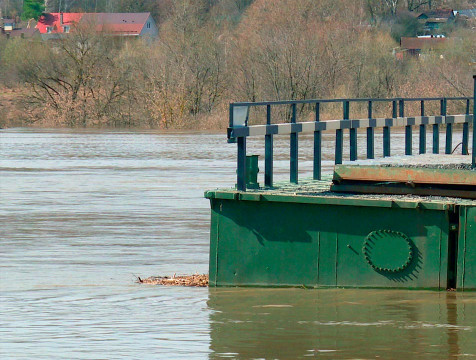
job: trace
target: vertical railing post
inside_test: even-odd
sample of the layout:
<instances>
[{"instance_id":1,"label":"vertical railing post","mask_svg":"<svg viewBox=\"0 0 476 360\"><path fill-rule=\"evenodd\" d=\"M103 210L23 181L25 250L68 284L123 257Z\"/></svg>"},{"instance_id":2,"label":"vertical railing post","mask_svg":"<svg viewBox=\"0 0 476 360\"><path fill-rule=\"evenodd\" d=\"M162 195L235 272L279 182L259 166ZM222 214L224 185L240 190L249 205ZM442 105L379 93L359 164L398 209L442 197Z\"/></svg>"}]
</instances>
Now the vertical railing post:
<instances>
[{"instance_id":1,"label":"vertical railing post","mask_svg":"<svg viewBox=\"0 0 476 360\"><path fill-rule=\"evenodd\" d=\"M343 131L342 129L338 129L336 130L335 147L335 164L342 164L343 156Z\"/></svg>"},{"instance_id":2,"label":"vertical railing post","mask_svg":"<svg viewBox=\"0 0 476 360\"><path fill-rule=\"evenodd\" d=\"M233 126L234 119L233 118L234 116L233 105L234 104L230 103L229 108L229 127L232 128Z\"/></svg>"},{"instance_id":3,"label":"vertical railing post","mask_svg":"<svg viewBox=\"0 0 476 360\"><path fill-rule=\"evenodd\" d=\"M350 161L354 161L357 160L357 128L352 127L352 124L349 131L350 150L350 154L349 155ZM344 101L343 106L343 119L345 120L349 120L350 118L350 105L349 101Z\"/></svg>"},{"instance_id":4,"label":"vertical railing post","mask_svg":"<svg viewBox=\"0 0 476 360\"><path fill-rule=\"evenodd\" d=\"M370 159L374 159L374 127L370 126L368 127L367 128L367 158ZM372 119L372 101L368 101L368 120Z\"/></svg>"},{"instance_id":5,"label":"vertical railing post","mask_svg":"<svg viewBox=\"0 0 476 360\"><path fill-rule=\"evenodd\" d=\"M342 164L343 156L343 130L341 129L336 129L335 148L335 164Z\"/></svg>"},{"instance_id":6,"label":"vertical railing post","mask_svg":"<svg viewBox=\"0 0 476 360\"><path fill-rule=\"evenodd\" d=\"M476 168L476 74L474 74L473 77L473 120L472 122L473 126L472 153L472 168Z\"/></svg>"},{"instance_id":7,"label":"vertical railing post","mask_svg":"<svg viewBox=\"0 0 476 360\"><path fill-rule=\"evenodd\" d=\"M242 191L246 191L246 137L238 137L237 142L238 151L237 162L237 190Z\"/></svg>"},{"instance_id":8,"label":"vertical railing post","mask_svg":"<svg viewBox=\"0 0 476 360\"><path fill-rule=\"evenodd\" d=\"M238 137L235 141L235 138L232 138L232 142L237 142L237 171L236 169L237 177L237 182L236 186L238 191L246 191L246 137ZM234 106L232 102L229 107L229 127L231 130L234 126ZM245 127L247 124L245 121Z\"/></svg>"},{"instance_id":9,"label":"vertical railing post","mask_svg":"<svg viewBox=\"0 0 476 360\"><path fill-rule=\"evenodd\" d=\"M433 154L438 154L439 152L439 125L440 124L436 123L432 125L433 131Z\"/></svg>"},{"instance_id":10,"label":"vertical railing post","mask_svg":"<svg viewBox=\"0 0 476 360\"><path fill-rule=\"evenodd\" d=\"M385 157L389 157L391 156L390 147L390 127L388 126L384 126L383 129L383 156ZM392 117L394 120L397 116L397 104L396 100L392 100Z\"/></svg>"},{"instance_id":11,"label":"vertical railing post","mask_svg":"<svg viewBox=\"0 0 476 360\"><path fill-rule=\"evenodd\" d=\"M313 174L313 180L321 180L321 169L322 163L321 165L322 157L322 135L320 130L318 131L314 131L314 151ZM315 118L316 126L320 119L320 104L318 101L315 105Z\"/></svg>"},{"instance_id":12,"label":"vertical railing post","mask_svg":"<svg viewBox=\"0 0 476 360\"><path fill-rule=\"evenodd\" d=\"M265 137L265 187L273 187L273 134L266 134ZM271 105L268 104L266 108L266 121L267 125L271 125Z\"/></svg>"},{"instance_id":13,"label":"vertical railing post","mask_svg":"<svg viewBox=\"0 0 476 360\"><path fill-rule=\"evenodd\" d=\"M412 155L412 125L407 124L406 126L405 124L405 155ZM405 100L401 99L399 101L399 117L402 118L405 116L404 101Z\"/></svg>"},{"instance_id":14,"label":"vertical railing post","mask_svg":"<svg viewBox=\"0 0 476 360\"><path fill-rule=\"evenodd\" d=\"M462 144L462 155L469 155L468 147L469 145L469 122L464 122L463 125ZM465 114L468 115L470 114L470 101L468 98L466 101L466 109Z\"/></svg>"},{"instance_id":15,"label":"vertical railing post","mask_svg":"<svg viewBox=\"0 0 476 360\"><path fill-rule=\"evenodd\" d=\"M298 182L298 132L292 131L290 135L290 182L297 184ZM296 116L297 118L296 109L296 103L292 103L292 114L291 123L296 125Z\"/></svg>"},{"instance_id":16,"label":"vertical railing post","mask_svg":"<svg viewBox=\"0 0 476 360\"><path fill-rule=\"evenodd\" d=\"M426 125L422 123L419 128L419 153L421 154L425 154L426 152ZM421 100L420 108L420 113L421 117L425 117L425 107L424 100Z\"/></svg>"},{"instance_id":17,"label":"vertical railing post","mask_svg":"<svg viewBox=\"0 0 476 360\"><path fill-rule=\"evenodd\" d=\"M445 154L451 154L452 150L452 144L453 128L453 124L451 123L446 123L446 128L445 149ZM447 109L447 99L445 98L441 100L441 115L446 117L445 118L445 123L446 121Z\"/></svg>"}]
</instances>

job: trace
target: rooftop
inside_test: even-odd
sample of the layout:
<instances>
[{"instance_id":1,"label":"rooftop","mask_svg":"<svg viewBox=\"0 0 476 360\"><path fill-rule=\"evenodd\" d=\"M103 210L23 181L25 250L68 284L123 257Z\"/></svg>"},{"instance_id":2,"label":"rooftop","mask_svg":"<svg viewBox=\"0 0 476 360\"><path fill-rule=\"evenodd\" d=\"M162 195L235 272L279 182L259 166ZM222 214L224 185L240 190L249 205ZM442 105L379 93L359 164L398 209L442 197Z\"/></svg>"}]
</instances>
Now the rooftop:
<instances>
[{"instance_id":1,"label":"rooftop","mask_svg":"<svg viewBox=\"0 0 476 360\"><path fill-rule=\"evenodd\" d=\"M448 19L454 17L454 14L452 9L436 9L434 10L433 10L421 13L418 17L419 19L426 18L439 19L443 18L444 19Z\"/></svg>"},{"instance_id":2,"label":"rooftop","mask_svg":"<svg viewBox=\"0 0 476 360\"><path fill-rule=\"evenodd\" d=\"M44 13L40 18L36 26L42 34L49 33L60 33L64 32L63 26L70 26L76 24L85 24L94 28L99 32L106 32L111 34L132 35L139 35L144 27L147 20L150 16L150 13L145 13Z\"/></svg>"},{"instance_id":3,"label":"rooftop","mask_svg":"<svg viewBox=\"0 0 476 360\"><path fill-rule=\"evenodd\" d=\"M476 8L473 9L457 10L457 13L458 15L467 17L474 18L476 17Z\"/></svg>"},{"instance_id":4,"label":"rooftop","mask_svg":"<svg viewBox=\"0 0 476 360\"><path fill-rule=\"evenodd\" d=\"M437 48L443 46L447 40L447 38L441 37L429 37L422 38L418 37L402 37L400 43L401 48L413 50L419 50L429 48Z\"/></svg>"}]
</instances>

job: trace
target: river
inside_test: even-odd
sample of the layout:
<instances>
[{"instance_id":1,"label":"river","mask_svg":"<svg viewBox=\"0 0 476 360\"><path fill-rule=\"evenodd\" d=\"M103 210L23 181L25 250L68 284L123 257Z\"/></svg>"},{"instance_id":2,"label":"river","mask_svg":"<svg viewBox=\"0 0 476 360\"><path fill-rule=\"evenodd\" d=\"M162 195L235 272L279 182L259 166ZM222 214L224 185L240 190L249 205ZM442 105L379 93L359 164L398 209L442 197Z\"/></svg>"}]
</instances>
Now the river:
<instances>
[{"instance_id":1,"label":"river","mask_svg":"<svg viewBox=\"0 0 476 360\"><path fill-rule=\"evenodd\" d=\"M232 186L235 181L235 145L227 144L224 134L9 129L0 132L0 359L291 359L306 358L353 359L447 359L476 357L476 293L468 293L389 290L310 289L188 288L150 286L136 283L136 276L208 273L209 203L203 197L204 190ZM288 170L288 138L275 139L276 178L285 180ZM310 176L312 169L312 138L303 136L300 140L300 177ZM324 170L331 170L332 141L324 141ZM263 140L249 141L249 153L263 154ZM395 133L393 152L402 154L403 134ZM376 153L382 153L378 139Z\"/></svg>"}]
</instances>

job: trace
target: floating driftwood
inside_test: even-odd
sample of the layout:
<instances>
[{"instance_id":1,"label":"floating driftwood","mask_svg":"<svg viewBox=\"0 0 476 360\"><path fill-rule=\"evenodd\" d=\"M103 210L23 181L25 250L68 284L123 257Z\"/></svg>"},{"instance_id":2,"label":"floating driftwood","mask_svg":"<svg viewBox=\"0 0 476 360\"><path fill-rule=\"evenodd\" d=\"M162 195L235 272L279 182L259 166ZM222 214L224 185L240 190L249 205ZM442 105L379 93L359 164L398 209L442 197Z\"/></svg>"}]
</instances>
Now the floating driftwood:
<instances>
[{"instance_id":1,"label":"floating driftwood","mask_svg":"<svg viewBox=\"0 0 476 360\"><path fill-rule=\"evenodd\" d=\"M175 276L175 274L171 277L166 276L162 277L156 277L154 276L143 279L139 277L137 279L138 283L156 285L177 286L200 287L207 287L209 283L209 276L205 274L197 274L185 276Z\"/></svg>"}]
</instances>

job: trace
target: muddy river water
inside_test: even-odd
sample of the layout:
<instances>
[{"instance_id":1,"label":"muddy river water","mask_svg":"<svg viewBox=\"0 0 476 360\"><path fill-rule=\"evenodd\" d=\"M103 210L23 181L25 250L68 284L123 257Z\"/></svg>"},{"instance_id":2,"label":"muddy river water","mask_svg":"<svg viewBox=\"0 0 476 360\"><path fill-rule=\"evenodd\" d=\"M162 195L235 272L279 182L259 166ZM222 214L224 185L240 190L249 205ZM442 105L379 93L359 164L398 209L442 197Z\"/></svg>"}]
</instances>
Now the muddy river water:
<instances>
[{"instance_id":1,"label":"muddy river water","mask_svg":"<svg viewBox=\"0 0 476 360\"><path fill-rule=\"evenodd\" d=\"M209 203L203 197L204 190L233 185L235 181L235 145L227 144L224 134L9 129L0 131L0 359L289 359L310 358L347 359L463 359L476 357L476 293L387 290L310 289L190 288L164 287L136 284L136 276L208 273ZM286 179L288 170L288 138L278 138L275 142L277 178ZM311 176L312 167L312 140L303 136L300 140L300 177ZM325 141L324 170L331 170L332 141ZM250 152L263 155L263 140L249 142ZM396 133L392 151L402 154L403 134ZM377 155L382 152L377 138Z\"/></svg>"}]
</instances>

